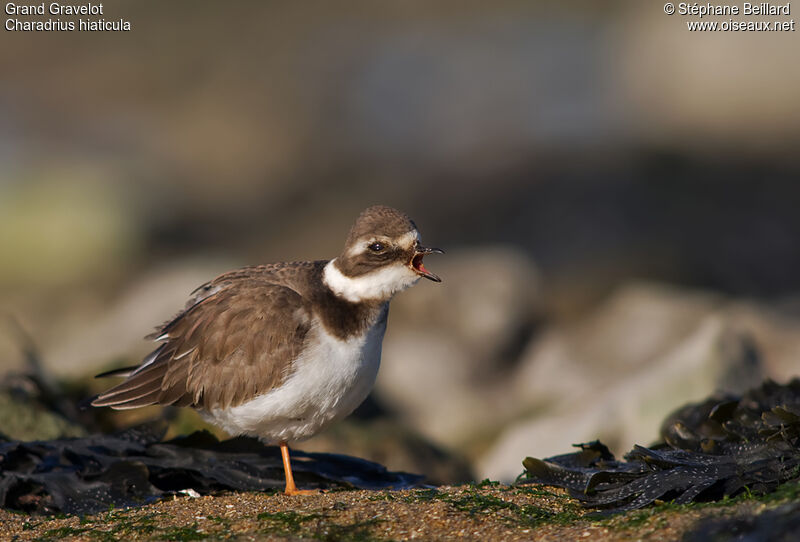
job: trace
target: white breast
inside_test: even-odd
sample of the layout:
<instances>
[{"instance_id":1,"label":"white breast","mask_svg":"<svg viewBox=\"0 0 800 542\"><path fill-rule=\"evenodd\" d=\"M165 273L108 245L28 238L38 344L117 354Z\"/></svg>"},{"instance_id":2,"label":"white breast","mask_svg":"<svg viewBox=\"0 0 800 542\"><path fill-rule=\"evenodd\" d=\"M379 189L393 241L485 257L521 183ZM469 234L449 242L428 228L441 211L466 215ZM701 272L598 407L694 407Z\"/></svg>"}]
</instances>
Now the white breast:
<instances>
[{"instance_id":1,"label":"white breast","mask_svg":"<svg viewBox=\"0 0 800 542\"><path fill-rule=\"evenodd\" d=\"M327 425L348 415L364 400L373 387L380 363L382 342L386 326L387 304L377 322L362 335L343 341L326 332L323 326L316 324L310 333L309 346L294 363L293 372L280 387L238 406L223 410L215 409L206 413L206 417L232 435L244 434L258 437L266 443L293 442L311 437Z\"/></svg>"}]
</instances>

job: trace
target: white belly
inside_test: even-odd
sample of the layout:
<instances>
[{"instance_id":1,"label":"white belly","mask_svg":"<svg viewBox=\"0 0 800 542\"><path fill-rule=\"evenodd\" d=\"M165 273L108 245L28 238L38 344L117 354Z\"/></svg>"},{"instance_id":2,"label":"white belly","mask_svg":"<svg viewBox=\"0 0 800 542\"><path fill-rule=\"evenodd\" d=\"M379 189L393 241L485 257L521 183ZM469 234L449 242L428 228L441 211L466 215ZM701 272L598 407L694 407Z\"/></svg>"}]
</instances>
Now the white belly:
<instances>
[{"instance_id":1,"label":"white belly","mask_svg":"<svg viewBox=\"0 0 800 542\"><path fill-rule=\"evenodd\" d=\"M231 434L256 436L266 443L293 442L309 438L329 424L350 414L367 396L373 387L380 363L382 341L386 326L385 315L363 335L343 341L327 333L322 326L315 326L310 343L317 345L309 348L295 362L294 371L281 386L238 406L223 410L218 408L206 413L205 417Z\"/></svg>"}]
</instances>

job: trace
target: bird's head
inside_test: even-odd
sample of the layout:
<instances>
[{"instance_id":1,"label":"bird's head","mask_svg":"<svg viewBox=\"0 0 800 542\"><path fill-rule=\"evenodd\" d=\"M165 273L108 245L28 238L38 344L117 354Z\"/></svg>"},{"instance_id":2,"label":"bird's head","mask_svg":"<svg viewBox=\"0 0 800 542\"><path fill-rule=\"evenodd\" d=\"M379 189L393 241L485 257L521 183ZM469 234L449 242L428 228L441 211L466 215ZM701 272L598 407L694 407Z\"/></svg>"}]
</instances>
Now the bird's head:
<instances>
[{"instance_id":1,"label":"bird's head","mask_svg":"<svg viewBox=\"0 0 800 542\"><path fill-rule=\"evenodd\" d=\"M390 299L394 294L411 286L423 277L436 282L442 282L439 277L425 268L423 261L425 255L433 253L443 253L442 249L422 247L416 225L405 214L387 206L373 206L362 212L351 229L341 254L325 267L324 281L334 293L352 302L371 300L384 301Z\"/></svg>"}]
</instances>

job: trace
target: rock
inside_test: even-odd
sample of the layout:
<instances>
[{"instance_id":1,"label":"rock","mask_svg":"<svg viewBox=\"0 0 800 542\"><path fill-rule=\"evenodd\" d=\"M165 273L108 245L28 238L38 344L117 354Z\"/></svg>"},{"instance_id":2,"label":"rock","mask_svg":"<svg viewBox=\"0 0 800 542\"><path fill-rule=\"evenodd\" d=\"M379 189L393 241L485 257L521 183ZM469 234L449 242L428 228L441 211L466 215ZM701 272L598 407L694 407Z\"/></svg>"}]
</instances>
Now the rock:
<instances>
[{"instance_id":1,"label":"rock","mask_svg":"<svg viewBox=\"0 0 800 542\"><path fill-rule=\"evenodd\" d=\"M26 441L33 440L43 440L59 438L84 436L86 432L83 428L50 411L33 404L26 400L22 400L5 391L0 391L0 434L10 439Z\"/></svg>"},{"instance_id":2,"label":"rock","mask_svg":"<svg viewBox=\"0 0 800 542\"><path fill-rule=\"evenodd\" d=\"M717 390L740 391L757 383L765 376L765 366L756 352L752 336L741 329L721 298L703 293L656 286L637 285L623 289L584 321L561 329L552 329L533 342L514 382L514 395L521 413L527 405L539 405L538 413L508 427L489 451L478 461L478 477L511 480L521 471L519 462L526 454L544 457L562 453L575 443L601 439L617 451L624 451L638 443L647 444L657 438L660 419L681 404L699 400Z\"/></svg>"},{"instance_id":3,"label":"rock","mask_svg":"<svg viewBox=\"0 0 800 542\"><path fill-rule=\"evenodd\" d=\"M69 405L64 405L61 397L49 396L36 377L29 375L7 374L0 383L0 440L4 438L24 441L86 436L86 431L84 427L74 420L69 419L65 410L70 411L74 415L76 411ZM57 411L60 406L63 411Z\"/></svg>"},{"instance_id":4,"label":"rock","mask_svg":"<svg viewBox=\"0 0 800 542\"><path fill-rule=\"evenodd\" d=\"M529 326L538 309L540 293L540 278L538 269L525 253L508 247L490 246L448 251L445 257L432 256L425 263L444 279L438 286L424 283L397 296L392 303L390 334L398 335L402 332L413 333L433 329L455 339L479 359L497 355L518 340L521 328ZM484 370L491 374L494 369L476 361L470 371Z\"/></svg>"},{"instance_id":5,"label":"rock","mask_svg":"<svg viewBox=\"0 0 800 542\"><path fill-rule=\"evenodd\" d=\"M692 529L684 534L683 541L688 542L705 542L711 540L718 542L734 542L738 541L759 542L789 542L795 540L800 529L800 503L791 502L774 508L755 513L718 517L707 517L696 523Z\"/></svg>"},{"instance_id":6,"label":"rock","mask_svg":"<svg viewBox=\"0 0 800 542\"><path fill-rule=\"evenodd\" d=\"M748 334L762 354L765 372L769 377L783 383L800 374L800 312L760 305L746 301L733 301L727 307L725 315L731 326Z\"/></svg>"},{"instance_id":7,"label":"rock","mask_svg":"<svg viewBox=\"0 0 800 542\"><path fill-rule=\"evenodd\" d=\"M398 296L393 302L384 348L382 364L376 386L379 398L412 426L436 442L454 446L483 429L495 426L502 397L500 393L508 367L516 361L520 340L529 334L536 310L539 291L538 273L532 262L516 251L497 246L473 250L449 251L446 258L431 259L428 266L444 278L441 285L420 285Z\"/></svg>"},{"instance_id":8,"label":"rock","mask_svg":"<svg viewBox=\"0 0 800 542\"><path fill-rule=\"evenodd\" d=\"M689 291L663 285L640 283L622 287L586 317L572 324L551 327L531 342L523 356L519 370L513 380L514 392L519 401L538 404L593 392L620 379L621 374L645 368L691 334L705 316L723 303L723 298L704 292Z\"/></svg>"},{"instance_id":9,"label":"rock","mask_svg":"<svg viewBox=\"0 0 800 542\"><path fill-rule=\"evenodd\" d=\"M185 260L153 269L134 282L107 306L89 308L84 312L72 316L61 325L53 340L47 344L43 344L43 362L55 376L73 376L109 367L112 361L120 365L120 360L131 365L138 364L145 355L154 348L153 343L143 338L157 326L172 317L183 308L192 290L230 267L235 267L229 263L211 261Z\"/></svg>"}]
</instances>

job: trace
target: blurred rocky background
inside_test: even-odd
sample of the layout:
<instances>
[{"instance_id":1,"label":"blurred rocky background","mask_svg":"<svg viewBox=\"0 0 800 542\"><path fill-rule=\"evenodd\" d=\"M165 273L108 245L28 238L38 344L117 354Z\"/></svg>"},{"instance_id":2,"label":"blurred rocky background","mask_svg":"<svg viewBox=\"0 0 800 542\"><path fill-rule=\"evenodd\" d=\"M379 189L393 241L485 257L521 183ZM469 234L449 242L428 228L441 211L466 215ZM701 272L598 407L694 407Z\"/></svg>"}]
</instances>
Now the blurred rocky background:
<instances>
[{"instance_id":1,"label":"blurred rocky background","mask_svg":"<svg viewBox=\"0 0 800 542\"><path fill-rule=\"evenodd\" d=\"M108 429L160 412L106 414L90 423L50 393L59 386L77 397L105 384L88 380L98 371L136 362L152 347L140 338L179 309L193 288L221 271L249 263L336 256L352 219L367 205L381 202L406 210L419 224L425 242L449 251L428 264L445 282L420 285L395 299L377 389L357 417L300 447L353 453L445 482L471 478L514 479L524 457L566 453L572 443L600 438L619 453L657 438L659 422L674 408L718 390L742 390L770 377L783 382L800 370L800 76L796 33L688 33L684 18L666 16L660 4L631 1L367 2L213 2L103 1L106 19L132 21L130 33L2 32L0 46L0 372L9 374L0 397L0 433L21 438L77 435L88 425ZM39 397L62 415L43 422L30 402ZM190 415L169 413L177 433L200 423ZM43 432L31 434L18 427L27 413Z\"/></svg>"}]
</instances>

